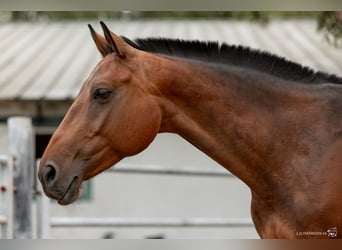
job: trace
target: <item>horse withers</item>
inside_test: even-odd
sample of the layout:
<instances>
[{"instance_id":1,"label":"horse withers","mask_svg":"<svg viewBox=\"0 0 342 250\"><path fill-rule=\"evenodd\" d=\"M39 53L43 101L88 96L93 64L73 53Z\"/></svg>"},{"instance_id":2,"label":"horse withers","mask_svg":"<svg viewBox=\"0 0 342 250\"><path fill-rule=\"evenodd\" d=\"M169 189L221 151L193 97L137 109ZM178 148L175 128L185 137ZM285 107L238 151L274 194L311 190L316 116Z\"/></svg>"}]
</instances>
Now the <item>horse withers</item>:
<instances>
[{"instance_id":1,"label":"horse withers","mask_svg":"<svg viewBox=\"0 0 342 250\"><path fill-rule=\"evenodd\" d=\"M46 194L64 206L77 200L81 183L109 168L125 157L140 153L152 142L158 133L165 132L177 133L220 164L247 184L252 194L251 211L256 230L262 238L339 238L341 234L331 233L331 229L342 230L342 77L315 71L271 54L239 46L232 46L210 42L188 41L165 39L138 39L134 41L114 34L101 21L104 37L95 32L90 25L91 34L99 51L103 57L84 84L63 120L53 135L40 162L39 177Z\"/></svg>"}]
</instances>

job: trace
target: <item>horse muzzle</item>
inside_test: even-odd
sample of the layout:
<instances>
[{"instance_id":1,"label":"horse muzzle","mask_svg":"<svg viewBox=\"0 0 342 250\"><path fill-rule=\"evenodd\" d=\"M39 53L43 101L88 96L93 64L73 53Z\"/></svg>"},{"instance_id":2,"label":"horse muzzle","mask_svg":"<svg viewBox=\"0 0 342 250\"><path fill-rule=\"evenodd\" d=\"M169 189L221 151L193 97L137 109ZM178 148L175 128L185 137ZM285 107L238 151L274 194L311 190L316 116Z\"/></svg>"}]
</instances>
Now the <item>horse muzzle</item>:
<instances>
[{"instance_id":1,"label":"horse muzzle","mask_svg":"<svg viewBox=\"0 0 342 250\"><path fill-rule=\"evenodd\" d=\"M79 176L75 175L65 174L61 175L61 173L55 163L49 162L46 164L42 161L39 169L38 176L41 183L44 191L47 196L51 198L56 200L61 205L66 205L72 203L78 199L80 187L82 180Z\"/></svg>"}]
</instances>

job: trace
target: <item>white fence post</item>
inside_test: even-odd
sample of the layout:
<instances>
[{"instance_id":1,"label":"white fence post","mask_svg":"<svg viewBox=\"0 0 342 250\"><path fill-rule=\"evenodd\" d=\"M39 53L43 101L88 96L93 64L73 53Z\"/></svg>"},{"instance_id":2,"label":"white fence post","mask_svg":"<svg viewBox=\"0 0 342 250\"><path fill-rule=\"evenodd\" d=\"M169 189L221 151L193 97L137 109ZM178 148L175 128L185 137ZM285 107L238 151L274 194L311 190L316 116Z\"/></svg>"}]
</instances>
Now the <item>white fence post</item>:
<instances>
[{"instance_id":1,"label":"white fence post","mask_svg":"<svg viewBox=\"0 0 342 250\"><path fill-rule=\"evenodd\" d=\"M7 156L0 156L0 214L0 239L6 238L11 240L13 237L13 158L6 155Z\"/></svg>"},{"instance_id":2,"label":"white fence post","mask_svg":"<svg viewBox=\"0 0 342 250\"><path fill-rule=\"evenodd\" d=\"M13 230L14 228L13 238L18 239L28 239L32 238L32 211L31 207L32 203L33 174L34 160L34 136L31 118L27 117L13 117L8 119L8 129L9 155L14 156L14 160L13 183L15 188L13 214Z\"/></svg>"},{"instance_id":3,"label":"white fence post","mask_svg":"<svg viewBox=\"0 0 342 250\"><path fill-rule=\"evenodd\" d=\"M50 199L44 194L41 183L38 179L38 176L36 176L37 180L37 193L36 197L37 207L36 213L37 223L37 238L40 239L49 239L50 237L50 226L51 228L50 221ZM37 170L39 165L39 160L37 160L36 165Z\"/></svg>"}]
</instances>

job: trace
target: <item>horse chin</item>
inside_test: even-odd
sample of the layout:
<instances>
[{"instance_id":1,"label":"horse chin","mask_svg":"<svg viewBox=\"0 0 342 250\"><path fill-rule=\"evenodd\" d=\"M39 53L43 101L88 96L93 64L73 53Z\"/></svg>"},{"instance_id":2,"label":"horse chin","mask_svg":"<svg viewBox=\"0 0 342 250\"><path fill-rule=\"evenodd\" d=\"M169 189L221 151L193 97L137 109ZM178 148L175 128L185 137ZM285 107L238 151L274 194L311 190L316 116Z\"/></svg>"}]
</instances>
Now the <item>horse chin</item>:
<instances>
[{"instance_id":1,"label":"horse chin","mask_svg":"<svg viewBox=\"0 0 342 250\"><path fill-rule=\"evenodd\" d=\"M80 186L82 181L80 181L78 177L74 177L74 178L65 192L62 197L57 200L57 202L61 205L66 205L70 204L74 202L79 198L80 190Z\"/></svg>"}]
</instances>

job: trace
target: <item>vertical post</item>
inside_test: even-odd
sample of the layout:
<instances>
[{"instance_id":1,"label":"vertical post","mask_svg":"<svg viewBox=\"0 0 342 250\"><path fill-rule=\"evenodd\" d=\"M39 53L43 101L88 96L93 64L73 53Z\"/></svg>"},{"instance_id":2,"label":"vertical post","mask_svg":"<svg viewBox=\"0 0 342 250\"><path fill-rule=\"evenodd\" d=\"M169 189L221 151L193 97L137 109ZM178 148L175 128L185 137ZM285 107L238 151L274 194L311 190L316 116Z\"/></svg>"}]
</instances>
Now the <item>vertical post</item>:
<instances>
[{"instance_id":1,"label":"vertical post","mask_svg":"<svg viewBox=\"0 0 342 250\"><path fill-rule=\"evenodd\" d=\"M0 239L4 238L11 239L13 238L13 158L6 156L0 156L0 184L1 188L0 195Z\"/></svg>"},{"instance_id":2,"label":"vertical post","mask_svg":"<svg viewBox=\"0 0 342 250\"><path fill-rule=\"evenodd\" d=\"M40 239L49 239L50 237L50 199L44 194L43 189L40 182L38 180L37 183L37 191L38 195L36 196L37 200L37 211L36 215L37 219L37 238ZM39 163L38 159L36 163L36 168L38 168L39 164Z\"/></svg>"},{"instance_id":3,"label":"vertical post","mask_svg":"<svg viewBox=\"0 0 342 250\"><path fill-rule=\"evenodd\" d=\"M7 214L8 218L7 225L7 237L10 239L14 238L13 237L13 205L14 201L13 184L13 176L14 162L14 158L10 156L8 156L7 168L8 168L8 192L7 191L8 199L8 204L7 208L8 210Z\"/></svg>"},{"instance_id":4,"label":"vertical post","mask_svg":"<svg viewBox=\"0 0 342 250\"><path fill-rule=\"evenodd\" d=\"M6 168L7 166L6 162L8 157L4 157L0 156L0 184L1 188L0 193L0 239L8 238L7 237L7 232L5 229L5 225L7 224L8 218L6 206L7 206L7 197L5 193L5 190L9 187L5 187L8 176L7 178Z\"/></svg>"},{"instance_id":5,"label":"vertical post","mask_svg":"<svg viewBox=\"0 0 342 250\"><path fill-rule=\"evenodd\" d=\"M33 169L34 165L34 136L31 118L27 117L13 117L8 119L8 127L9 155L14 156L13 183L14 187L15 187L13 211L13 238L18 239L28 239L32 238L32 213L31 209L32 201Z\"/></svg>"}]
</instances>

